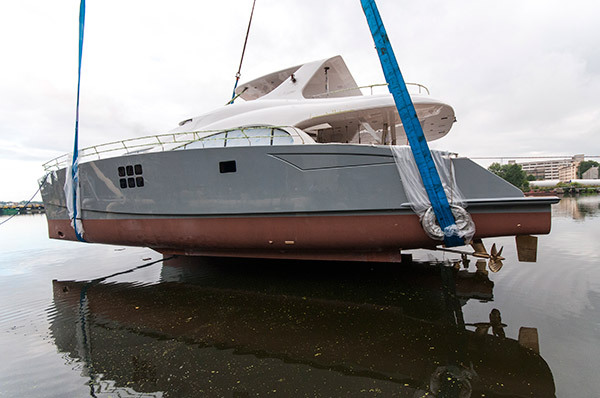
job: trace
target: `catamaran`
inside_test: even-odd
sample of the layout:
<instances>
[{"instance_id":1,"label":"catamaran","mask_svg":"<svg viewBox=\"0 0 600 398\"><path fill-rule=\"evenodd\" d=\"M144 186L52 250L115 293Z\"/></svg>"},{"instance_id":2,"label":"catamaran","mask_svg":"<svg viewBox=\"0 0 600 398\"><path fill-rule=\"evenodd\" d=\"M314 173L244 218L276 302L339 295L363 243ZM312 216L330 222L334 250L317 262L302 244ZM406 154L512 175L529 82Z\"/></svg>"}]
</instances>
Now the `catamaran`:
<instances>
[{"instance_id":1,"label":"catamaran","mask_svg":"<svg viewBox=\"0 0 600 398\"><path fill-rule=\"evenodd\" d=\"M44 164L48 174L43 178L41 190L47 213L49 236L56 239L78 240L72 221L76 221L85 242L148 247L167 254L276 258L375 261L401 261L401 250L438 247L445 237L431 209L408 145L403 125L391 94L372 94L375 86L358 87L341 56L337 56L276 71L241 85L235 91L238 101L183 121L169 133L109 143L79 150L77 203L70 202L70 155L64 155ZM437 169L456 220L457 233L467 243L489 237L548 234L551 223L550 206L557 198L527 197L518 189L467 158L433 150ZM452 106L430 97L424 87L417 84L411 97L426 140L431 141L447 135L456 120ZM77 206L77 216L73 218L73 206Z\"/></svg>"}]
</instances>

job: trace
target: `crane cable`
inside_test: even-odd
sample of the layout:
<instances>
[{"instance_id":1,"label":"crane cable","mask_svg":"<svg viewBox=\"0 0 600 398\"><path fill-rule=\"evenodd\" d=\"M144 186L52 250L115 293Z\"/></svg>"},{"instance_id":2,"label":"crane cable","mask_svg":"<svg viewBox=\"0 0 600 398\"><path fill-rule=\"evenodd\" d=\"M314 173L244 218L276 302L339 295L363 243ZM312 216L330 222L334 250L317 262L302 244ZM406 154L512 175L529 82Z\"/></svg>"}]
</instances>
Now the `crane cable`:
<instances>
[{"instance_id":1,"label":"crane cable","mask_svg":"<svg viewBox=\"0 0 600 398\"><path fill-rule=\"evenodd\" d=\"M235 92L237 88L241 74L241 70L247 44L251 25L255 6L256 0L254 0L251 12L245 39L241 56L239 67L237 72L235 76L236 78L234 86L231 100L227 103L232 105L237 97Z\"/></svg>"}]
</instances>

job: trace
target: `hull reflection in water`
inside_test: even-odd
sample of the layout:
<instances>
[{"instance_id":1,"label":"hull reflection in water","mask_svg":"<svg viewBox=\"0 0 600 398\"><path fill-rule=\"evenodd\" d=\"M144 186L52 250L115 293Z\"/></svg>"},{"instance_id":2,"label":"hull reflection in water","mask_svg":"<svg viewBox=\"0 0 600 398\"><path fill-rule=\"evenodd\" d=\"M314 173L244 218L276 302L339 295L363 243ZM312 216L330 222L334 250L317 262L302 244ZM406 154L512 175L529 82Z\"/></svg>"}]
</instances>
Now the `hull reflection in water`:
<instances>
[{"instance_id":1,"label":"hull reflection in water","mask_svg":"<svg viewBox=\"0 0 600 398\"><path fill-rule=\"evenodd\" d=\"M401 267L348 263L329 264L256 260L251 261L191 258L175 258L164 261L160 283L145 285L132 283L53 281L54 300L58 313L50 327L58 350L83 363L85 376L91 379L92 389L99 390L98 380L110 380L112 388L127 388L131 391L178 396L189 396L202 394L244 396L276 392L287 395L339 396L351 393L377 392L409 397L434 396L554 396L553 376L547 364L535 350L523 347L515 339L505 338L499 311L494 309L488 322L465 323L461 308L469 299L490 300L494 284L483 274L459 271L445 265L405 264Z\"/></svg>"}]
</instances>

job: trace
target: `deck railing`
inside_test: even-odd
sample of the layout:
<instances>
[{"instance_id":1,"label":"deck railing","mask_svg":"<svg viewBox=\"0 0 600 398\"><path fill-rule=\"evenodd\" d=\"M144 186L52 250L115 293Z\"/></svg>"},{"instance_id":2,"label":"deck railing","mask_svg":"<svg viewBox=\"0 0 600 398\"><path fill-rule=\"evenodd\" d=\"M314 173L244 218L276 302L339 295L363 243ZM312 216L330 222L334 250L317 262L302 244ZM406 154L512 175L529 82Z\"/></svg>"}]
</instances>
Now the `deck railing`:
<instances>
[{"instance_id":1,"label":"deck railing","mask_svg":"<svg viewBox=\"0 0 600 398\"><path fill-rule=\"evenodd\" d=\"M200 140L207 141L231 141L237 139L263 138L278 137L274 135L262 136L258 135L237 137L207 138L214 134L234 131L263 130L286 129L286 127L276 126L258 126L254 127L238 128L216 130L194 131L190 132L170 133L139 137L111 142L87 147L79 150L79 158L83 160L94 155L98 159L128 154L135 154L148 152L153 150L164 151L184 149L189 145ZM43 164L43 166L46 172L56 170L68 166L71 162L72 154L68 153L57 157Z\"/></svg>"},{"instance_id":2,"label":"deck railing","mask_svg":"<svg viewBox=\"0 0 600 398\"><path fill-rule=\"evenodd\" d=\"M325 98L333 94L341 93L351 91L358 89L370 89L370 94L373 95L373 88L378 87L383 87L388 86L388 83L380 83L378 84L374 84L356 87L348 88L326 92L320 94L314 95L310 98ZM420 95L424 91L429 95L431 95L427 87L421 84L417 83L404 83L408 86L418 87L418 92Z\"/></svg>"}]
</instances>

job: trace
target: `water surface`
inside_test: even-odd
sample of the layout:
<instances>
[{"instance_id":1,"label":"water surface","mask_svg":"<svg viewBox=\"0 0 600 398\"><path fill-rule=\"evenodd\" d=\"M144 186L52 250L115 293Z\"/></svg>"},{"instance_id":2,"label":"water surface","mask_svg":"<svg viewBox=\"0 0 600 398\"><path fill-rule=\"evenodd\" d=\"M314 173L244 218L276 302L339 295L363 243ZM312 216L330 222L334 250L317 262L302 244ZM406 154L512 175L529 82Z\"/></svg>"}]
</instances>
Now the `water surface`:
<instances>
[{"instance_id":1,"label":"water surface","mask_svg":"<svg viewBox=\"0 0 600 398\"><path fill-rule=\"evenodd\" d=\"M44 215L17 216L0 228L0 397L78 397L129 396L146 397L279 395L284 396L487 396L591 397L600 395L597 370L600 365L600 243L600 196L565 197L553 209L552 234L539 237L538 263L518 263L512 237L484 241L504 246L505 265L497 274L477 272L475 261L459 271L452 266L459 255L414 251L414 261L393 265L353 263L197 258L164 258L153 250L48 240Z\"/></svg>"}]
</instances>

